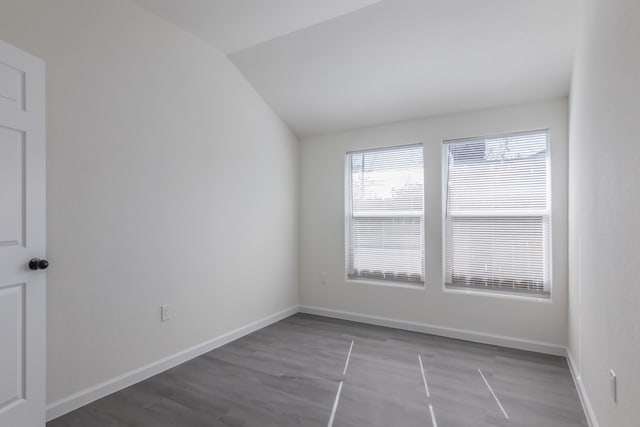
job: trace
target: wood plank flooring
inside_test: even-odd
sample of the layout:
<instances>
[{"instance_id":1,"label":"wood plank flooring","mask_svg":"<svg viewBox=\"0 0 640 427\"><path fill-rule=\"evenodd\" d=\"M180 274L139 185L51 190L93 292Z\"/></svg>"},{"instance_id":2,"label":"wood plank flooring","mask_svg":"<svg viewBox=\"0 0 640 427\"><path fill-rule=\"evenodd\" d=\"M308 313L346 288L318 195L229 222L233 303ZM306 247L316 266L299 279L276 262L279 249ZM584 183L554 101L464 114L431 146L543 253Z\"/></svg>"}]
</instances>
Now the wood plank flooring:
<instances>
[{"instance_id":1,"label":"wood plank flooring","mask_svg":"<svg viewBox=\"0 0 640 427\"><path fill-rule=\"evenodd\" d=\"M308 315L298 314L47 423L47 427L189 427L194 426L247 427L328 426L341 381L342 385L333 420L334 427L414 427L565 427L588 426L564 358ZM343 376L352 341L353 347Z\"/></svg>"}]
</instances>

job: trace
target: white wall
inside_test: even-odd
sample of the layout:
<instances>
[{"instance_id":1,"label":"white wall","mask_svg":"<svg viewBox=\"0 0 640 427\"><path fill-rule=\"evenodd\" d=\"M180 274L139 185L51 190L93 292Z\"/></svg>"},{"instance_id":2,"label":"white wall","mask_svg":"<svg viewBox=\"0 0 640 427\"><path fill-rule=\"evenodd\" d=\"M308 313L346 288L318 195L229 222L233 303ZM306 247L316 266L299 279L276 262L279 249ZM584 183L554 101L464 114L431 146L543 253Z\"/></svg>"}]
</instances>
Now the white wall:
<instances>
[{"instance_id":1,"label":"white wall","mask_svg":"<svg viewBox=\"0 0 640 427\"><path fill-rule=\"evenodd\" d=\"M571 104L570 179L570 352L578 370L587 396L600 427L628 427L640 425L640 289L638 282L640 271L640 127L640 0L585 0L572 86ZM613 369L618 377L618 404L610 398L609 369Z\"/></svg>"},{"instance_id":2,"label":"white wall","mask_svg":"<svg viewBox=\"0 0 640 427\"><path fill-rule=\"evenodd\" d=\"M125 0L1 0L0 5L0 38L47 61L47 194L48 256L52 264L48 274L48 374L47 399L50 403L284 309L297 304L298 236L297 139L255 92L224 55L185 32ZM173 321L160 323L160 304L173 304Z\"/></svg>"},{"instance_id":3,"label":"white wall","mask_svg":"<svg viewBox=\"0 0 640 427\"><path fill-rule=\"evenodd\" d=\"M301 304L310 306L426 324L549 344L560 352L567 343L567 99L557 100L405 122L304 139L301 146ZM552 301L541 302L534 299L518 299L483 295L443 292L441 153L443 140L543 128L550 128L551 138L553 265ZM425 169L426 262L426 285L423 290L345 282L345 237L344 232L345 210L345 152L359 149L416 143L424 143ZM320 285L320 273L327 274L328 284Z\"/></svg>"}]
</instances>

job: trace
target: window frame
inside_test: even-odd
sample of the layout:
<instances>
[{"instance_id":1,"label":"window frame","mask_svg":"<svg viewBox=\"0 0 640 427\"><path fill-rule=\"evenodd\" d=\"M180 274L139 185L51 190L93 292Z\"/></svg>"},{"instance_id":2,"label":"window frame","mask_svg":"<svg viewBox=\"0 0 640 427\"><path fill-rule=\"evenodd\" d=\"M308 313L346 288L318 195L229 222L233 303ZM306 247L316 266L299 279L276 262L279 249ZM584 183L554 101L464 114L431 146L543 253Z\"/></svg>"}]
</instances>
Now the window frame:
<instances>
[{"instance_id":1,"label":"window frame","mask_svg":"<svg viewBox=\"0 0 640 427\"><path fill-rule=\"evenodd\" d=\"M473 136L441 139L441 231L442 235L441 246L442 289L444 293L494 297L514 300L533 301L548 303L552 303L554 291L553 280L554 276L553 271L553 211L552 154L552 132L550 127L511 131L496 133L490 133L480 136ZM546 234L548 253L548 289L547 293L541 293L513 290L487 289L459 286L447 284L447 234L448 188L448 174L449 170L448 145L452 143L462 142L477 139L488 139L538 133L546 133L547 137L546 199L547 207L547 214L541 217L548 217L548 226ZM505 216L505 218L512 218L516 216Z\"/></svg>"},{"instance_id":2,"label":"window frame","mask_svg":"<svg viewBox=\"0 0 640 427\"><path fill-rule=\"evenodd\" d=\"M424 143L420 142L405 144L359 149L345 151L344 160L344 269L344 279L345 283L370 285L405 289L424 290L426 282L426 212L425 189L425 170ZM421 226L421 236L422 254L421 259L423 275L421 282L404 281L396 280L379 280L373 277L357 278L349 276L349 266L350 246L352 237L351 222L353 196L351 190L351 155L353 154L400 149L410 147L421 147L422 164L423 194L422 215L420 216ZM389 218L395 218L398 216L389 216Z\"/></svg>"}]
</instances>

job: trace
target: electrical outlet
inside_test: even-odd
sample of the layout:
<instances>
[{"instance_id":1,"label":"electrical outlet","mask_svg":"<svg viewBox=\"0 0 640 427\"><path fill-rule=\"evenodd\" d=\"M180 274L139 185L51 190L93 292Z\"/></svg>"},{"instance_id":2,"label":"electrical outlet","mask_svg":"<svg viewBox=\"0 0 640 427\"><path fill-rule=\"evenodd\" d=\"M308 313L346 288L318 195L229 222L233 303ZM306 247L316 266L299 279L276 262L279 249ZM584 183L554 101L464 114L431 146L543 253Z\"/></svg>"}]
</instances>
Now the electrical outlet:
<instances>
[{"instance_id":1,"label":"electrical outlet","mask_svg":"<svg viewBox=\"0 0 640 427\"><path fill-rule=\"evenodd\" d=\"M617 404L617 378L615 372L612 370L610 370L610 378L611 396L615 404L616 402Z\"/></svg>"},{"instance_id":2,"label":"electrical outlet","mask_svg":"<svg viewBox=\"0 0 640 427\"><path fill-rule=\"evenodd\" d=\"M171 318L171 305L167 304L168 305L162 305L161 308L161 320L162 322L169 321Z\"/></svg>"},{"instance_id":3,"label":"electrical outlet","mask_svg":"<svg viewBox=\"0 0 640 427\"><path fill-rule=\"evenodd\" d=\"M326 285L327 283L327 274L325 273L320 273L319 276L319 280L321 285Z\"/></svg>"}]
</instances>

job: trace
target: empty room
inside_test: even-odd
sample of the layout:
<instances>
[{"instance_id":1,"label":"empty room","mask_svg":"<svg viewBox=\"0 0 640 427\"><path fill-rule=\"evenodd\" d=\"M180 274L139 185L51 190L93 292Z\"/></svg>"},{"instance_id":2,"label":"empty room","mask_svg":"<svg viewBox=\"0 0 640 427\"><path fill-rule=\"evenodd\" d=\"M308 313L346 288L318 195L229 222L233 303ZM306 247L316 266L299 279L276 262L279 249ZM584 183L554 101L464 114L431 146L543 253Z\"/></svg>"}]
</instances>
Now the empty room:
<instances>
[{"instance_id":1,"label":"empty room","mask_svg":"<svg viewBox=\"0 0 640 427\"><path fill-rule=\"evenodd\" d=\"M640 0L0 0L0 427L640 427L640 131Z\"/></svg>"}]
</instances>

